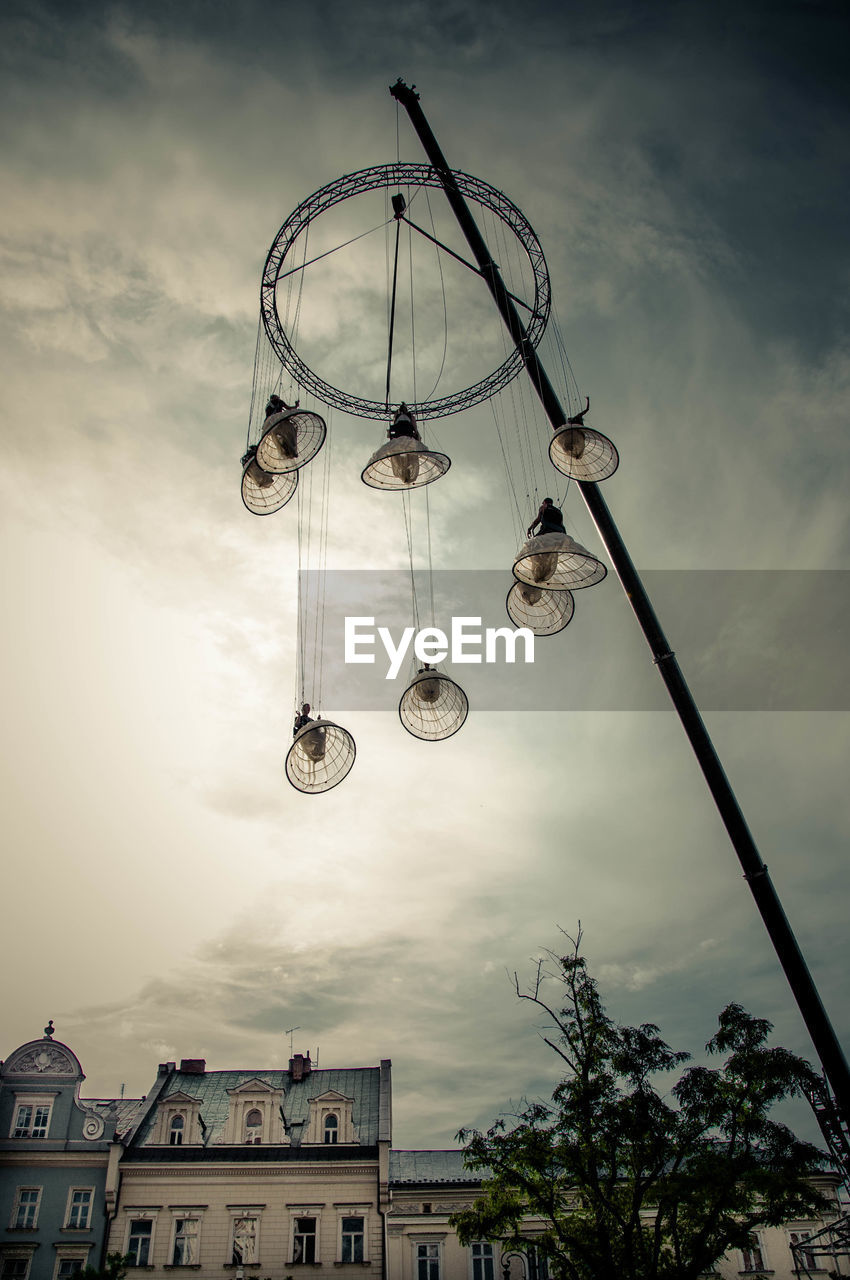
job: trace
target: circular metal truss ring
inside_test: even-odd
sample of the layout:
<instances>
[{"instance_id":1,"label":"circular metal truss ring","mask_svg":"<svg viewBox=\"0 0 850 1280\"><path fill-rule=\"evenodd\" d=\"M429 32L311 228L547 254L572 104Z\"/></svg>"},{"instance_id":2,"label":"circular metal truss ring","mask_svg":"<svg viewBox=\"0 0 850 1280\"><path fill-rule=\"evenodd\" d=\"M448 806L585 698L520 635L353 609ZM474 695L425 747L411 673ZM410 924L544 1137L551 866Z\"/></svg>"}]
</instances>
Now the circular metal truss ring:
<instances>
[{"instance_id":1,"label":"circular metal truss ring","mask_svg":"<svg viewBox=\"0 0 850 1280\"><path fill-rule=\"evenodd\" d=\"M266 334L281 363L299 385L322 402L358 417L386 419L388 407L382 402L358 398L324 381L305 364L288 339L277 309L276 284L288 254L303 231L318 215L347 199L369 191L407 186L443 188L438 172L428 164L394 163L357 171L328 184L301 203L280 228L267 257L261 283L261 312ZM537 237L524 215L503 193L479 179L456 170L452 174L462 194L495 214L511 229L527 255L534 279L534 297L526 332L531 346L536 348L547 326L551 304L550 282L544 255ZM518 375L523 367L523 357L514 348L502 364L484 379L452 395L410 405L420 420L444 417L472 407L492 397Z\"/></svg>"}]
</instances>

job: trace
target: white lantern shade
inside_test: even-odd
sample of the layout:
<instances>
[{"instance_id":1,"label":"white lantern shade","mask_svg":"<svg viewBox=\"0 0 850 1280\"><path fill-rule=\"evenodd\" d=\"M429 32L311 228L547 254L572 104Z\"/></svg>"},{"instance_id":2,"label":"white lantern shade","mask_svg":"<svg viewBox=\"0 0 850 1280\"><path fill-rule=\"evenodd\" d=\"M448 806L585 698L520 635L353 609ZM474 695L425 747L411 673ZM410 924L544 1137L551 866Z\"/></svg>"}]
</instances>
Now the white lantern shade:
<instances>
[{"instance_id":1,"label":"white lantern shade","mask_svg":"<svg viewBox=\"0 0 850 1280\"><path fill-rule=\"evenodd\" d=\"M615 472L619 464L618 452L613 443L603 434L585 426L566 424L556 431L550 442L549 449L550 460L561 473L579 481L598 482L608 478Z\"/></svg>"},{"instance_id":2,"label":"white lantern shade","mask_svg":"<svg viewBox=\"0 0 850 1280\"><path fill-rule=\"evenodd\" d=\"M295 470L305 465L318 453L326 438L327 430L325 420L314 412L298 409L290 409L270 416L264 423L262 436L257 447L257 462L264 471L275 474L284 473Z\"/></svg>"},{"instance_id":3,"label":"white lantern shade","mask_svg":"<svg viewBox=\"0 0 850 1280\"><path fill-rule=\"evenodd\" d=\"M438 479L447 472L451 464L447 455L428 449L424 442L404 436L389 440L375 452L361 474L362 481L370 487L387 490L405 490L426 485Z\"/></svg>"},{"instance_id":4,"label":"white lantern shade","mask_svg":"<svg viewBox=\"0 0 850 1280\"><path fill-rule=\"evenodd\" d=\"M350 771L355 760L356 746L353 738L348 731L332 722L319 718L308 723L296 733L286 758L285 771L289 782L298 790L307 794L326 792L340 783Z\"/></svg>"},{"instance_id":5,"label":"white lantern shade","mask_svg":"<svg viewBox=\"0 0 850 1280\"><path fill-rule=\"evenodd\" d=\"M243 471L241 485L241 493L244 504L249 511L257 515L267 515L280 510L294 495L298 482L298 472L291 472L277 475L266 472L257 463L254 449L249 449L243 459Z\"/></svg>"},{"instance_id":6,"label":"white lantern shade","mask_svg":"<svg viewBox=\"0 0 850 1280\"><path fill-rule=\"evenodd\" d=\"M533 586L545 587L551 590L574 590L594 585L604 579L607 573L605 565L568 535L556 532L552 532L530 538L518 553L513 566L514 577Z\"/></svg>"},{"instance_id":7,"label":"white lantern shade","mask_svg":"<svg viewBox=\"0 0 850 1280\"><path fill-rule=\"evenodd\" d=\"M552 590L546 587L534 586L522 581L515 581L507 594L506 607L509 618L518 627L525 627L537 636L554 635L564 629L572 619L575 607L574 597L569 590Z\"/></svg>"},{"instance_id":8,"label":"white lantern shade","mask_svg":"<svg viewBox=\"0 0 850 1280\"><path fill-rule=\"evenodd\" d=\"M403 726L414 736L426 741L439 741L450 737L461 728L467 718L469 706L466 694L457 683L436 669L430 669L416 674L399 702L399 715Z\"/></svg>"}]
</instances>

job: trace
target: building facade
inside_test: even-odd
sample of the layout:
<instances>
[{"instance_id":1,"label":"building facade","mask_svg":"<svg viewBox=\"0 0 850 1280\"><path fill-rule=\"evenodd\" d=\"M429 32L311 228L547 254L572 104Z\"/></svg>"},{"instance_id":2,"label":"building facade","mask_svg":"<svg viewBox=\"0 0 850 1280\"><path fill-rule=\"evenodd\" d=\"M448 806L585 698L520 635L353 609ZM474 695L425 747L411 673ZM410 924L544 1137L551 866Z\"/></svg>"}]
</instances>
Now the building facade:
<instances>
[{"instance_id":1,"label":"building facade","mask_svg":"<svg viewBox=\"0 0 850 1280\"><path fill-rule=\"evenodd\" d=\"M330 1269L353 1276L378 1278L384 1275L384 1217L388 1204L391 1103L390 1062L367 1068L315 1070L308 1056L295 1055L288 1070L207 1072L202 1059L162 1064L145 1112L125 1142L109 1236L108 1250L128 1254L134 1264L163 1279L176 1269L198 1270L205 1276L247 1275L280 1280L292 1271L303 1277L326 1275Z\"/></svg>"},{"instance_id":2,"label":"building facade","mask_svg":"<svg viewBox=\"0 0 850 1280\"><path fill-rule=\"evenodd\" d=\"M19 1047L0 1068L0 1280L69 1280L86 1264L101 1268L108 1252L125 1255L132 1271L151 1273L151 1280L175 1280L173 1273L199 1272L199 1279L307 1280L331 1273L384 1280L550 1280L544 1259L533 1249L534 1222L528 1223L528 1242L518 1251L484 1239L462 1247L449 1223L451 1214L472 1204L480 1188L480 1175L464 1168L462 1151L392 1151L391 1063L387 1060L374 1067L317 1070L308 1055L294 1054L288 1069L208 1071L202 1058L162 1063L146 1099L81 1099L83 1072L74 1052L53 1038L52 1023L43 1038ZM713 1274L719 1280L850 1277L849 1247L816 1238L825 1226L839 1218L838 1177L823 1174L822 1187L834 1209L820 1218L754 1231L748 1248L724 1259Z\"/></svg>"},{"instance_id":3,"label":"building facade","mask_svg":"<svg viewBox=\"0 0 850 1280\"><path fill-rule=\"evenodd\" d=\"M52 1022L42 1038L18 1047L0 1067L0 1273L0 1280L67 1280L83 1266L101 1264L108 1207L106 1190L110 1169L116 1169L122 1152L121 1136L140 1108L139 1100L85 1100L79 1095L84 1075L76 1055L65 1045L53 1039Z\"/></svg>"},{"instance_id":4,"label":"building facade","mask_svg":"<svg viewBox=\"0 0 850 1280\"><path fill-rule=\"evenodd\" d=\"M534 1222L528 1222L528 1243L521 1251L495 1242L479 1241L463 1247L449 1224L450 1215L472 1204L480 1187L480 1174L464 1169L462 1151L395 1151L391 1155L387 1242L388 1280L550 1280L546 1260L533 1249ZM717 1280L798 1280L808 1275L814 1280L828 1280L829 1275L850 1276L850 1240L836 1250L815 1236L841 1216L838 1176L824 1173L817 1182L833 1207L821 1217L754 1231L749 1249L732 1251L710 1275ZM796 1259L791 1246L797 1246Z\"/></svg>"}]
</instances>

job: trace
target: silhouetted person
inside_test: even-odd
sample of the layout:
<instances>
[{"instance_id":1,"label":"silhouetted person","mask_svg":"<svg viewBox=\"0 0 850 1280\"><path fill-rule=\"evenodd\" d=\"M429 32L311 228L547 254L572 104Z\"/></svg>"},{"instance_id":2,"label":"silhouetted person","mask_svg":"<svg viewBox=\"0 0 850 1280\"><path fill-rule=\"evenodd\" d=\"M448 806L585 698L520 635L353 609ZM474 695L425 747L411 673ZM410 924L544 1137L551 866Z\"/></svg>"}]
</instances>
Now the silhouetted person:
<instances>
[{"instance_id":1,"label":"silhouetted person","mask_svg":"<svg viewBox=\"0 0 850 1280\"><path fill-rule=\"evenodd\" d=\"M419 441L420 437L414 415L405 402L401 403L388 430L388 439L395 439L401 437L407 437Z\"/></svg>"},{"instance_id":2,"label":"silhouetted person","mask_svg":"<svg viewBox=\"0 0 850 1280\"><path fill-rule=\"evenodd\" d=\"M576 426L584 426L584 418L590 407L589 395L586 399L586 406L581 412L567 419L567 425Z\"/></svg>"},{"instance_id":3,"label":"silhouetted person","mask_svg":"<svg viewBox=\"0 0 850 1280\"><path fill-rule=\"evenodd\" d=\"M295 406L289 406L277 394L271 394L265 409L265 417L266 419L278 413L284 412L292 408L298 408L300 401L296 401Z\"/></svg>"},{"instance_id":4,"label":"silhouetted person","mask_svg":"<svg viewBox=\"0 0 850 1280\"><path fill-rule=\"evenodd\" d=\"M295 715L295 719L293 733L295 735L304 727L308 724L313 722L313 718L310 714L311 706L306 702L302 704L301 711Z\"/></svg>"},{"instance_id":5,"label":"silhouetted person","mask_svg":"<svg viewBox=\"0 0 850 1280\"><path fill-rule=\"evenodd\" d=\"M566 533L561 510L555 505L552 498L546 496L541 505L537 516L527 530L527 536L532 537L538 524L540 525L539 536L549 533L557 532L562 534Z\"/></svg>"}]
</instances>

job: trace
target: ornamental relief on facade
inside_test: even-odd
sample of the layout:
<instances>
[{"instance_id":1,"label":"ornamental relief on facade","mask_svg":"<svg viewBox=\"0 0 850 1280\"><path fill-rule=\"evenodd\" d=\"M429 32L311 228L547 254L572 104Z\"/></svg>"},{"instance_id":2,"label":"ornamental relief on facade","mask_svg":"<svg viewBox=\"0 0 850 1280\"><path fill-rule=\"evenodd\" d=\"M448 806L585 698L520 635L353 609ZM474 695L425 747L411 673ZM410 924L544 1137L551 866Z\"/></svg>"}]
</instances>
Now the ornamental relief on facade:
<instances>
[{"instance_id":1,"label":"ornamental relief on facade","mask_svg":"<svg viewBox=\"0 0 850 1280\"><path fill-rule=\"evenodd\" d=\"M389 1216L401 1216L423 1218L442 1214L446 1215L473 1208L473 1200L463 1201L459 1200L443 1203L431 1201L431 1210L427 1213L421 1212L421 1202L407 1203L396 1199L388 1210Z\"/></svg>"},{"instance_id":2,"label":"ornamental relief on facade","mask_svg":"<svg viewBox=\"0 0 850 1280\"><path fill-rule=\"evenodd\" d=\"M82 1130L84 1138L91 1141L97 1140L103 1135L105 1127L104 1121L101 1116L94 1113L88 1113L84 1121Z\"/></svg>"},{"instance_id":3,"label":"ornamental relief on facade","mask_svg":"<svg viewBox=\"0 0 850 1280\"><path fill-rule=\"evenodd\" d=\"M4 1074L8 1076L19 1074L44 1074L77 1076L77 1068L68 1055L56 1046L49 1044L35 1046L14 1059L6 1068Z\"/></svg>"}]
</instances>

